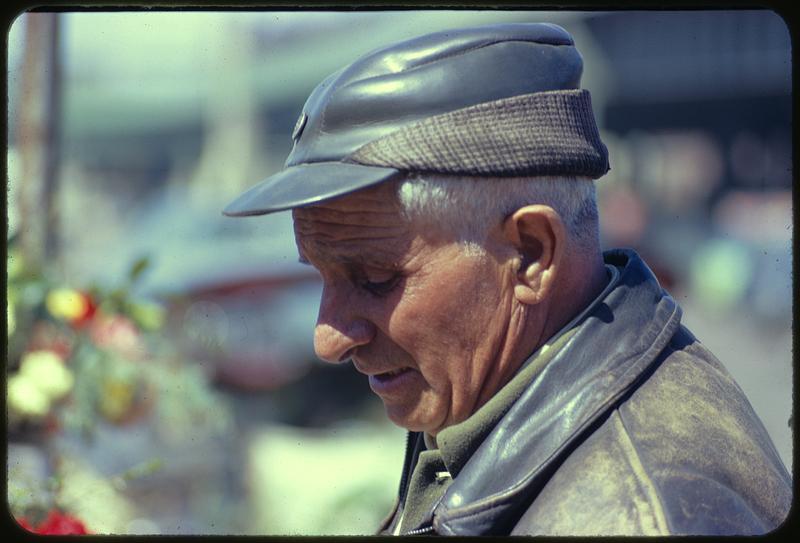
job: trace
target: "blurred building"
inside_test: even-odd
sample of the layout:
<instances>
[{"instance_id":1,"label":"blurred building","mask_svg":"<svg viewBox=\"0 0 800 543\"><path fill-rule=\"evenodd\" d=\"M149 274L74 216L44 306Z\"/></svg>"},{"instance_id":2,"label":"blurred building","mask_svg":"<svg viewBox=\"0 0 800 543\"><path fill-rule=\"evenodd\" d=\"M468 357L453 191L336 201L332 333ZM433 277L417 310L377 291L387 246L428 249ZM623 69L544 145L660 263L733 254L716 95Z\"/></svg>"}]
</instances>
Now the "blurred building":
<instances>
[{"instance_id":1,"label":"blurred building","mask_svg":"<svg viewBox=\"0 0 800 543\"><path fill-rule=\"evenodd\" d=\"M686 276L686 264L707 236L732 236L746 243L787 242L790 238L790 195L792 179L791 129L792 105L790 38L785 22L770 11L699 12L631 13L621 12L588 18L587 25L608 58L609 79L614 83L604 102L604 130L613 134L612 179L630 185L648 204L649 223L640 244L656 252L676 276ZM773 308L787 318L789 307ZM736 213L730 207L741 207Z\"/></svg>"}]
</instances>

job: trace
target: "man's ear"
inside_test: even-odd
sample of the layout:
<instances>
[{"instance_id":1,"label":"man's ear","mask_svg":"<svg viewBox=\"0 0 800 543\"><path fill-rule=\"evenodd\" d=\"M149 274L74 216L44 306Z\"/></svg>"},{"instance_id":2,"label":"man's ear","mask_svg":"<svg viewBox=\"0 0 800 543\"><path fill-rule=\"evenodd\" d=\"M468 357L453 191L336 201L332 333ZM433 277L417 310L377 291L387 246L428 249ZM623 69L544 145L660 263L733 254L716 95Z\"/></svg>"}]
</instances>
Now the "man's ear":
<instances>
[{"instance_id":1,"label":"man's ear","mask_svg":"<svg viewBox=\"0 0 800 543\"><path fill-rule=\"evenodd\" d=\"M566 229L558 213L551 207L539 204L526 206L517 210L505 220L503 227L504 236L515 248L519 256L519 264L514 291L515 296L520 303L531 305L537 304L548 298L553 290L566 243Z\"/></svg>"}]
</instances>

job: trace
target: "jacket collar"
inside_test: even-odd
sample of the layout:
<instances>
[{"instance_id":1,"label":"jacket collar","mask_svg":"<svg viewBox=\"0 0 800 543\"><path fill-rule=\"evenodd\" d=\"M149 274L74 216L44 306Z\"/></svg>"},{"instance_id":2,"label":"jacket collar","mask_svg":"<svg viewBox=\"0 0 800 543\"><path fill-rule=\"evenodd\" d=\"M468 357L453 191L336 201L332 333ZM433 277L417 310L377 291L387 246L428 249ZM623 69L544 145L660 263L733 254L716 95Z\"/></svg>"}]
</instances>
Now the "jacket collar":
<instances>
[{"instance_id":1,"label":"jacket collar","mask_svg":"<svg viewBox=\"0 0 800 543\"><path fill-rule=\"evenodd\" d=\"M565 345L544 368L479 447L450 486L434 512L434 530L445 535L463 534L484 535L507 532L544 485L569 451L580 442L587 432L617 401L638 384L639 379L654 362L680 325L681 308L660 286L651 271L633 250L613 250L604 254L606 263L616 266L621 272L617 285L590 313Z\"/></svg>"}]
</instances>

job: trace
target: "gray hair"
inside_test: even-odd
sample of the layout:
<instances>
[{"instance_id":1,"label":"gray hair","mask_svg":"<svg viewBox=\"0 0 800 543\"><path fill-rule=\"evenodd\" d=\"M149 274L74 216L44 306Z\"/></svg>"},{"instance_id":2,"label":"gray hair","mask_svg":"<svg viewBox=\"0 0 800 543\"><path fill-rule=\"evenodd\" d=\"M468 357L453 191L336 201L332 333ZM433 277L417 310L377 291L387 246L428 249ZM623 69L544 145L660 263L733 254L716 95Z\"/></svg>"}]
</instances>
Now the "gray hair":
<instances>
[{"instance_id":1,"label":"gray hair","mask_svg":"<svg viewBox=\"0 0 800 543\"><path fill-rule=\"evenodd\" d=\"M552 207L560 216L569 235L578 246L585 246L598 243L598 216L594 181L588 177L513 177L509 178L477 177L465 177L435 174L412 174L398 183L397 193L402 212L407 220L420 224L424 227L437 227L444 230L464 245L469 253L482 254L485 241L490 229L519 208L532 204L543 204Z\"/></svg>"}]
</instances>

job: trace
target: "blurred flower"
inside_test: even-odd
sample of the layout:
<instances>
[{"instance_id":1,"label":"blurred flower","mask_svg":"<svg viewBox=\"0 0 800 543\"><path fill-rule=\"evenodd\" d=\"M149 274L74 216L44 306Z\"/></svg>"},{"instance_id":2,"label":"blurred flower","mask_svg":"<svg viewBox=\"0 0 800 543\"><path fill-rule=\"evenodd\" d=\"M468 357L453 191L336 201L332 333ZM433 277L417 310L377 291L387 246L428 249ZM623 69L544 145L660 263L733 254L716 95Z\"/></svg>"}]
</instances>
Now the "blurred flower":
<instances>
[{"instance_id":1,"label":"blurred flower","mask_svg":"<svg viewBox=\"0 0 800 543\"><path fill-rule=\"evenodd\" d=\"M126 417L133 406L135 396L136 386L135 382L127 379L109 378L102 383L99 408L101 413L109 420L113 422L122 422Z\"/></svg>"},{"instance_id":2,"label":"blurred flower","mask_svg":"<svg viewBox=\"0 0 800 543\"><path fill-rule=\"evenodd\" d=\"M81 328L87 326L91 322L97 311L98 306L90 295L84 295L84 299L86 303L86 307L84 312L69 323L76 328Z\"/></svg>"},{"instance_id":3,"label":"blurred flower","mask_svg":"<svg viewBox=\"0 0 800 543\"><path fill-rule=\"evenodd\" d=\"M86 298L79 292L73 289L67 288L57 288L50 291L47 295L45 300L45 304L49 312L56 318L67 321L71 321L79 317L87 311L88 305Z\"/></svg>"},{"instance_id":4,"label":"blurred flower","mask_svg":"<svg viewBox=\"0 0 800 543\"><path fill-rule=\"evenodd\" d=\"M57 400L69 393L74 384L74 376L57 354L48 350L27 352L21 361L19 375L28 379L51 401Z\"/></svg>"},{"instance_id":5,"label":"blurred flower","mask_svg":"<svg viewBox=\"0 0 800 543\"><path fill-rule=\"evenodd\" d=\"M50 411L50 399L37 385L30 377L20 374L14 374L9 377L7 383L7 395L8 407L14 412L25 417L38 418L44 417Z\"/></svg>"},{"instance_id":6,"label":"blurred flower","mask_svg":"<svg viewBox=\"0 0 800 543\"><path fill-rule=\"evenodd\" d=\"M82 521L70 515L55 510L50 512L48 516L43 523L38 526L37 533L45 535L65 535L69 534L80 535L84 535L88 533Z\"/></svg>"},{"instance_id":7,"label":"blurred flower","mask_svg":"<svg viewBox=\"0 0 800 543\"><path fill-rule=\"evenodd\" d=\"M89 533L82 521L75 517L57 510L52 510L48 514L44 521L33 528L25 518L18 518L17 521L23 528L34 533L45 535L85 535Z\"/></svg>"},{"instance_id":8,"label":"blurred flower","mask_svg":"<svg viewBox=\"0 0 800 543\"><path fill-rule=\"evenodd\" d=\"M151 331L160 329L163 325L165 317L165 310L160 304L149 302L139 302L131 304L130 309L131 315L136 322L145 330Z\"/></svg>"},{"instance_id":9,"label":"blurred flower","mask_svg":"<svg viewBox=\"0 0 800 543\"><path fill-rule=\"evenodd\" d=\"M91 338L95 345L112 350L129 357L137 358L144 350L139 332L133 322L126 317L119 315L103 315L93 321L90 331Z\"/></svg>"},{"instance_id":10,"label":"blurred flower","mask_svg":"<svg viewBox=\"0 0 800 543\"><path fill-rule=\"evenodd\" d=\"M79 291L68 288L58 288L50 291L47 295L45 300L45 304L50 314L56 318L70 323L75 326L83 326L92 318L96 310L96 306L91 298L87 295Z\"/></svg>"}]
</instances>

